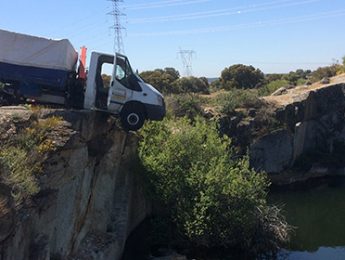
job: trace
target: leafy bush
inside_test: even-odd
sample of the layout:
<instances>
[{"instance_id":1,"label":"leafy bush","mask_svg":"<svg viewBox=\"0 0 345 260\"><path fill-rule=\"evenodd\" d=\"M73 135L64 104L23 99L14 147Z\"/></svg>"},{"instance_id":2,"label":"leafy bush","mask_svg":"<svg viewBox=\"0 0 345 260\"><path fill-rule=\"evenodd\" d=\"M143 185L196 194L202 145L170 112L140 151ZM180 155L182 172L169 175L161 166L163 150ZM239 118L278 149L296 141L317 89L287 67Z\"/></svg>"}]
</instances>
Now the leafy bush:
<instances>
[{"instance_id":1,"label":"leafy bush","mask_svg":"<svg viewBox=\"0 0 345 260\"><path fill-rule=\"evenodd\" d=\"M171 218L185 236L195 244L210 247L237 247L247 250L255 249L255 253L272 251L286 239L286 227L281 228L271 221L270 215L262 212L268 212L269 208L266 202L266 191L269 184L265 174L255 172L249 168L248 158L232 159L234 154L229 146L229 139L225 137L220 138L215 125L209 124L198 118L192 126L187 119L181 119L174 121L165 119L162 123L154 122L145 125L141 132L142 138L139 148L139 154L146 171L148 180L155 195L155 199L160 201L170 213ZM272 226L277 227L284 236L280 237L273 232ZM260 234L265 234L265 239ZM269 241L264 240L269 237Z\"/></svg>"},{"instance_id":2,"label":"leafy bush","mask_svg":"<svg viewBox=\"0 0 345 260\"><path fill-rule=\"evenodd\" d=\"M201 105L202 101L198 96L191 94L180 94L178 95L171 95L166 97L167 111L168 116L178 117L182 117L186 116L191 119L192 119L198 115L202 115L202 110Z\"/></svg>"},{"instance_id":3,"label":"leafy bush","mask_svg":"<svg viewBox=\"0 0 345 260\"><path fill-rule=\"evenodd\" d=\"M217 102L221 107L221 112L229 115L230 114L234 113L235 109L240 108L257 108L261 106L262 102L259 98L258 95L258 91L256 90L250 90L234 89L230 91L223 95L218 98Z\"/></svg>"},{"instance_id":4,"label":"leafy bush","mask_svg":"<svg viewBox=\"0 0 345 260\"><path fill-rule=\"evenodd\" d=\"M267 96L271 94L278 89L285 86L289 85L289 82L286 80L274 80L276 81L272 81L266 85L259 89L259 95L262 96Z\"/></svg>"}]
</instances>

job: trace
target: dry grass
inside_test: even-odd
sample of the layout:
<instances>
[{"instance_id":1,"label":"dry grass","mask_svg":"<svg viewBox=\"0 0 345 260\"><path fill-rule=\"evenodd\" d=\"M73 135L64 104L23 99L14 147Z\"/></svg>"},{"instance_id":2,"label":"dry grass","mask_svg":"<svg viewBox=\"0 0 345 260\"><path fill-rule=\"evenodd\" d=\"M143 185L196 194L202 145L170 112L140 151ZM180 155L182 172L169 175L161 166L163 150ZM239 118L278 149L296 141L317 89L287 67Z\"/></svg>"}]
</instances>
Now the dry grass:
<instances>
[{"instance_id":1,"label":"dry grass","mask_svg":"<svg viewBox=\"0 0 345 260\"><path fill-rule=\"evenodd\" d=\"M278 96L270 96L264 97L264 100L278 107L287 105L294 102L295 98L304 95L307 97L310 92L319 89L327 87L333 84L345 83L345 74L341 74L330 79L331 80L329 84L322 84L319 82L317 82L309 86L298 86L294 89L288 90L288 93Z\"/></svg>"}]
</instances>

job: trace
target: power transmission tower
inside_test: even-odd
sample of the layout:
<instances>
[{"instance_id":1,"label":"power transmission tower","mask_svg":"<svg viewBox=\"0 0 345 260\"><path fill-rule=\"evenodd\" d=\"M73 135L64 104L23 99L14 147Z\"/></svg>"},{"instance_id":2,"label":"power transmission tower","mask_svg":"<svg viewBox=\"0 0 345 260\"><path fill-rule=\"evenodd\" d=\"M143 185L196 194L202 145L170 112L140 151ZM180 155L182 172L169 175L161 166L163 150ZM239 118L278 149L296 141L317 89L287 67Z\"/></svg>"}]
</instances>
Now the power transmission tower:
<instances>
[{"instance_id":1,"label":"power transmission tower","mask_svg":"<svg viewBox=\"0 0 345 260\"><path fill-rule=\"evenodd\" d=\"M124 54L124 46L122 36L122 31L126 29L126 28L122 26L121 21L121 17L126 15L121 11L120 4L124 0L108 0L112 2L112 10L109 14L113 16L114 18L114 23L111 27L114 31L114 51L120 53Z\"/></svg>"},{"instance_id":2,"label":"power transmission tower","mask_svg":"<svg viewBox=\"0 0 345 260\"><path fill-rule=\"evenodd\" d=\"M193 56L195 55L195 51L193 50L184 50L180 49L180 50L178 53L179 57L181 57L181 58L185 72L185 76L188 76L186 77L192 76L193 72L192 67Z\"/></svg>"}]
</instances>

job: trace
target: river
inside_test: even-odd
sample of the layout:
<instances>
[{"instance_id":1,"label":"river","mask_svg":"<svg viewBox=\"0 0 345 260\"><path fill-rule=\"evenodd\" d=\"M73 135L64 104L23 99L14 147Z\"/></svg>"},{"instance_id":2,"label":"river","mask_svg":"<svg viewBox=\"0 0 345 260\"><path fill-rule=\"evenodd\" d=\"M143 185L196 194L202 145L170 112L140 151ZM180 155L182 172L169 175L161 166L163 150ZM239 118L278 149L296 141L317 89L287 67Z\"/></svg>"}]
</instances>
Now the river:
<instances>
[{"instance_id":1,"label":"river","mask_svg":"<svg viewBox=\"0 0 345 260\"><path fill-rule=\"evenodd\" d=\"M305 186L297 188L285 190L275 191L270 194L270 202L283 206L283 213L286 217L289 224L295 227L295 230L287 250L283 250L279 259L297 260L322 259L345 259L345 179L338 178L319 183L310 187Z\"/></svg>"}]
</instances>

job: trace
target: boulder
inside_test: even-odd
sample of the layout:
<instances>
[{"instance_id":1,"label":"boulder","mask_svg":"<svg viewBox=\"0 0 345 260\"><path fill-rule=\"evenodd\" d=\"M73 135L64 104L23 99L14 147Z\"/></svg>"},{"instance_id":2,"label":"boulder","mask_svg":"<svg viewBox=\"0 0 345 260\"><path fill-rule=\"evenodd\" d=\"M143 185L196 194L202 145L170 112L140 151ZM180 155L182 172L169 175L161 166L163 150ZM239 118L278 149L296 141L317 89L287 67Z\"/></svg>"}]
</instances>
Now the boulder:
<instances>
[{"instance_id":1,"label":"boulder","mask_svg":"<svg viewBox=\"0 0 345 260\"><path fill-rule=\"evenodd\" d=\"M286 87L282 87L278 89L271 94L271 96L277 96L282 95L287 93L287 89Z\"/></svg>"},{"instance_id":2,"label":"boulder","mask_svg":"<svg viewBox=\"0 0 345 260\"><path fill-rule=\"evenodd\" d=\"M325 78L321 78L323 79L319 82L322 84L329 84L330 83L330 79L327 77L323 77Z\"/></svg>"}]
</instances>

